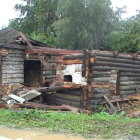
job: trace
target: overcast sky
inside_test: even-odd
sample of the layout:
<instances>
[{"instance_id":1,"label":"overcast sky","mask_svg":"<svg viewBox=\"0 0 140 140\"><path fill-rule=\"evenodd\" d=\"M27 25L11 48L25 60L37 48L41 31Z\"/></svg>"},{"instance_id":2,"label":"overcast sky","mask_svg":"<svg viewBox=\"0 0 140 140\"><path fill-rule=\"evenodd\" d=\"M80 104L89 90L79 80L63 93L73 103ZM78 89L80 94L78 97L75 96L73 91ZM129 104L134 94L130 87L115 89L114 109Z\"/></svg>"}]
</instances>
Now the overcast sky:
<instances>
[{"instance_id":1,"label":"overcast sky","mask_svg":"<svg viewBox=\"0 0 140 140\"><path fill-rule=\"evenodd\" d=\"M1 0L0 9L0 28L1 28L8 25L9 20L14 18L18 17L19 13L18 13L13 9L16 3L20 3L22 1L20 0ZM140 10L140 8L139 4L140 0L111 0L113 5L113 7L122 7L126 5L127 7L127 13L123 15L123 18L129 17L134 15L136 14L136 10Z\"/></svg>"}]
</instances>

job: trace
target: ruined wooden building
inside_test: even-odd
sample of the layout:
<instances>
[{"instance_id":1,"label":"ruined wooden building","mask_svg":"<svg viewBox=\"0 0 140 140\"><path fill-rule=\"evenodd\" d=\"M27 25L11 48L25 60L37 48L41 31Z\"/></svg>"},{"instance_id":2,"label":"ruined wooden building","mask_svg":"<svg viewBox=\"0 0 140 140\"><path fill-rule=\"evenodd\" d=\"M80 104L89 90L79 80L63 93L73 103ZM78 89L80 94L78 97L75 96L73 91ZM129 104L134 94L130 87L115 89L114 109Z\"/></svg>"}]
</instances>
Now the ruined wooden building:
<instances>
[{"instance_id":1,"label":"ruined wooden building","mask_svg":"<svg viewBox=\"0 0 140 140\"><path fill-rule=\"evenodd\" d=\"M55 86L63 83L67 83L64 87L69 87L70 82L76 85L72 88L67 88L63 90L58 91L53 94L50 94L45 97L48 104L53 104L57 105L66 104L87 109L93 109L97 104L101 104L106 96L112 99L120 98L129 96L139 94L140 86L140 56L137 54L127 54L115 52L107 51L77 51L61 49L56 49L45 44L28 38L23 34L12 29L7 28L0 31L0 84L10 84L23 83L29 85L36 83L43 86Z\"/></svg>"},{"instance_id":2,"label":"ruined wooden building","mask_svg":"<svg viewBox=\"0 0 140 140\"><path fill-rule=\"evenodd\" d=\"M0 84L15 84L20 83L31 84L34 82L38 82L42 84L43 85L47 84L50 82L54 81L54 79L59 78L58 69L61 69L56 65L60 65L61 61L60 59L62 55L77 53L76 51L64 50L60 49L56 49L52 47L50 47L46 44L27 38L23 33L16 31L15 30L10 28L7 28L0 31Z\"/></svg>"}]
</instances>

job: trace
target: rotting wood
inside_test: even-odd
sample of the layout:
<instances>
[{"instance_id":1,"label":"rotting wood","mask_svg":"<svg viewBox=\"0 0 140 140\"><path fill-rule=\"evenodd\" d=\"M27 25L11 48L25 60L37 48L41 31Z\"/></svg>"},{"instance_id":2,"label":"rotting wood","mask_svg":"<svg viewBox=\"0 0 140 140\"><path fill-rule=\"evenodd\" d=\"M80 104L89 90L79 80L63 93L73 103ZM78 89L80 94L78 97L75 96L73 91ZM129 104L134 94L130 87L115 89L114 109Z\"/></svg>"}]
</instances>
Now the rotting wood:
<instances>
[{"instance_id":1,"label":"rotting wood","mask_svg":"<svg viewBox=\"0 0 140 140\"><path fill-rule=\"evenodd\" d=\"M105 94L104 96L105 100L106 100L112 109L114 113L118 111L117 110L116 108Z\"/></svg>"},{"instance_id":2,"label":"rotting wood","mask_svg":"<svg viewBox=\"0 0 140 140\"><path fill-rule=\"evenodd\" d=\"M19 104L21 103L16 103L12 106L18 108L26 108L39 109L44 109L57 110L69 110L67 108L60 106L48 105L35 103L31 102L26 102L28 103Z\"/></svg>"},{"instance_id":3,"label":"rotting wood","mask_svg":"<svg viewBox=\"0 0 140 140\"><path fill-rule=\"evenodd\" d=\"M83 64L83 60L79 60L81 59L77 60L79 59L75 60L65 60L63 61L63 65L67 65L78 64Z\"/></svg>"},{"instance_id":4,"label":"rotting wood","mask_svg":"<svg viewBox=\"0 0 140 140\"><path fill-rule=\"evenodd\" d=\"M83 59L84 55L85 54L77 54L73 55L68 55L64 56L63 60L64 59L65 60L72 60Z\"/></svg>"},{"instance_id":5,"label":"rotting wood","mask_svg":"<svg viewBox=\"0 0 140 140\"><path fill-rule=\"evenodd\" d=\"M75 85L66 85L58 86L50 87L36 88L35 90L39 91L40 92L45 92L48 94L50 93L47 93L48 92L61 91L61 90L70 89L78 88L82 85L78 85L74 84Z\"/></svg>"}]
</instances>

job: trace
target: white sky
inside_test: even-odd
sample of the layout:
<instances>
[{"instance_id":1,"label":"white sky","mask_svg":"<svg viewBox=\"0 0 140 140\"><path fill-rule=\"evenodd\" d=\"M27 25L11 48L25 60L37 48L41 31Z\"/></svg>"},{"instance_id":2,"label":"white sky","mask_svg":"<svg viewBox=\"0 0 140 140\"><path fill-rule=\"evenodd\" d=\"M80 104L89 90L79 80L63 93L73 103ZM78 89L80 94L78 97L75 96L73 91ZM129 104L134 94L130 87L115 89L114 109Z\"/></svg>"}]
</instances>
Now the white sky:
<instances>
[{"instance_id":1,"label":"white sky","mask_svg":"<svg viewBox=\"0 0 140 140\"><path fill-rule=\"evenodd\" d=\"M9 19L12 19L18 17L18 13L13 9L15 5L16 4L21 2L21 0L0 0L1 1L0 6L0 30L3 27L8 25ZM113 5L113 7L122 7L126 5L127 7L127 13L123 15L123 18L129 17L135 15L137 13L136 10L140 10L140 8L139 4L140 0L111 0Z\"/></svg>"}]
</instances>

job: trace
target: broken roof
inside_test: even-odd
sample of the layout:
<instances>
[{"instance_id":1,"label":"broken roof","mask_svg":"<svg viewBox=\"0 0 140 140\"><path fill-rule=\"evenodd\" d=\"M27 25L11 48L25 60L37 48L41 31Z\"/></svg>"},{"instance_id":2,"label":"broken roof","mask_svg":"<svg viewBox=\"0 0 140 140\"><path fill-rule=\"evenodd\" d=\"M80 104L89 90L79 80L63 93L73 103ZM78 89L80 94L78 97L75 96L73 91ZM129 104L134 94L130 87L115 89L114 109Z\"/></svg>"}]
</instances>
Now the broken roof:
<instances>
[{"instance_id":1,"label":"broken roof","mask_svg":"<svg viewBox=\"0 0 140 140\"><path fill-rule=\"evenodd\" d=\"M25 41L26 42L21 36L21 32L18 31L10 27L6 27L8 28L5 28L1 30L0 31L0 46L3 46L9 44L14 44L17 40L17 39L21 37L23 39L22 41L24 42ZM37 46L45 47L49 47L50 49L50 46L44 43L34 40L30 38L28 38L28 39L32 45Z\"/></svg>"},{"instance_id":2,"label":"broken roof","mask_svg":"<svg viewBox=\"0 0 140 140\"><path fill-rule=\"evenodd\" d=\"M46 44L32 39L30 38L29 38L21 32L14 30L16 29L11 28L7 27L9 28L5 28L1 30L0 31L0 47L7 48L11 48L26 49L26 53L33 54L49 54L58 55L75 54L83 52L81 51L75 50L59 49L57 47L57 49Z\"/></svg>"}]
</instances>

